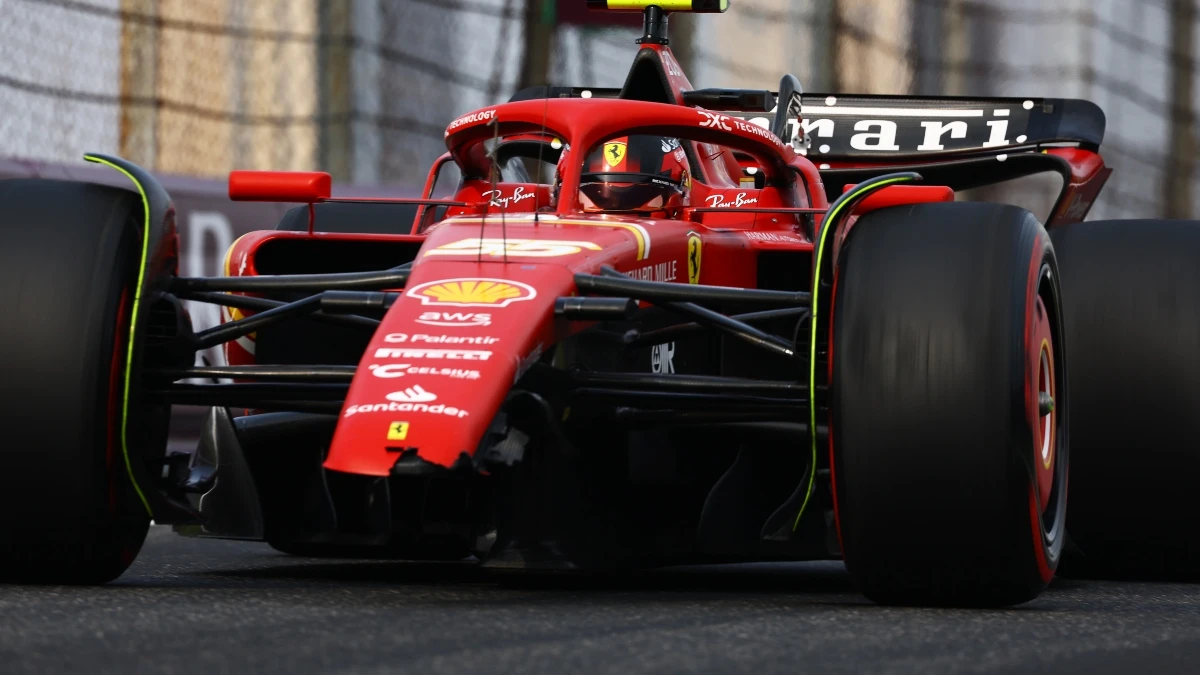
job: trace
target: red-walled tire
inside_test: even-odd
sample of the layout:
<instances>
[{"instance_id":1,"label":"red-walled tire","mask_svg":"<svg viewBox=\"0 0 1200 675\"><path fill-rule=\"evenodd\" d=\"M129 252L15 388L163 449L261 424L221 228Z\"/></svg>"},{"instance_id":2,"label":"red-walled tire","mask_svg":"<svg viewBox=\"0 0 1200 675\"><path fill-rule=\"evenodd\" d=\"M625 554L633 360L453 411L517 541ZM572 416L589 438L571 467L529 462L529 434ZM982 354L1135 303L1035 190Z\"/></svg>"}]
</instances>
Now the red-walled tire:
<instances>
[{"instance_id":1,"label":"red-walled tire","mask_svg":"<svg viewBox=\"0 0 1200 675\"><path fill-rule=\"evenodd\" d=\"M1200 580L1200 503L1195 494L1200 475L1200 221L1145 220L1086 222L1050 230L1061 265L1070 371L1073 464L1068 529L1076 550L1065 561L1064 574L1078 576Z\"/></svg>"},{"instance_id":2,"label":"red-walled tire","mask_svg":"<svg viewBox=\"0 0 1200 675\"><path fill-rule=\"evenodd\" d=\"M901 207L866 214L851 230L840 258L834 293L830 393L830 447L838 530L846 564L854 583L869 599L887 605L1005 606L1034 599L1053 577L1063 549L1068 461L1064 346L1055 256L1046 231L1029 212L1010 206L969 202ZM1044 416L1038 406L1043 389L1057 402L1057 409Z\"/></svg>"},{"instance_id":3,"label":"red-walled tire","mask_svg":"<svg viewBox=\"0 0 1200 675\"><path fill-rule=\"evenodd\" d=\"M120 409L130 312L140 245L141 199L133 192L89 184L41 180L0 180L0 361L0 414L5 437L0 449L0 580L13 582L104 583L122 574L140 550L150 518L129 480L120 441Z\"/></svg>"}]
</instances>

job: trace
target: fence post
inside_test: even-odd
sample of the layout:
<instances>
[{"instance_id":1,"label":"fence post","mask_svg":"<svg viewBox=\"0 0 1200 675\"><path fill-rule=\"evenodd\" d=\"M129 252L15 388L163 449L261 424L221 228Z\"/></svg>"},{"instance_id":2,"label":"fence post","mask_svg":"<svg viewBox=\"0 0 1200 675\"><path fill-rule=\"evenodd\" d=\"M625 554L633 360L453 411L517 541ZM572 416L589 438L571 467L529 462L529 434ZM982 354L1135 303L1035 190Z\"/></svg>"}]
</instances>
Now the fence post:
<instances>
[{"instance_id":1,"label":"fence post","mask_svg":"<svg viewBox=\"0 0 1200 675\"><path fill-rule=\"evenodd\" d=\"M158 107L155 103L158 91L159 29L155 23L122 20L121 25L120 57L121 61L119 155L144 167L152 169L157 167ZM121 0L121 11L131 14L158 17L159 10L157 0Z\"/></svg>"},{"instance_id":2,"label":"fence post","mask_svg":"<svg viewBox=\"0 0 1200 675\"><path fill-rule=\"evenodd\" d=\"M555 5L553 0L526 0L525 17L524 48L519 90L528 87L549 84L549 70L553 40L556 26L555 15Z\"/></svg>"},{"instance_id":3,"label":"fence post","mask_svg":"<svg viewBox=\"0 0 1200 675\"><path fill-rule=\"evenodd\" d=\"M318 31L317 54L318 89L317 108L320 121L317 126L318 165L339 181L353 181L353 103L352 99L353 81L352 52L349 42L352 31L350 0L318 0Z\"/></svg>"},{"instance_id":4,"label":"fence post","mask_svg":"<svg viewBox=\"0 0 1200 675\"><path fill-rule=\"evenodd\" d=\"M826 2L812 3L812 25L811 30L812 40L810 61L812 70L807 74L811 82L807 88L814 91L833 92L840 92L840 83L837 72L837 52L838 34L841 27L840 20L840 0L830 0Z\"/></svg>"},{"instance_id":5,"label":"fence post","mask_svg":"<svg viewBox=\"0 0 1200 675\"><path fill-rule=\"evenodd\" d=\"M945 79L941 84L941 93L945 95L966 95L966 68L970 58L970 54L966 20L960 0L948 0L946 9L941 20L943 24L945 33L942 60L942 71Z\"/></svg>"},{"instance_id":6,"label":"fence post","mask_svg":"<svg viewBox=\"0 0 1200 675\"><path fill-rule=\"evenodd\" d=\"M695 33L697 16L682 13L673 15L669 20L670 34L670 47L684 73L692 73L695 69L694 37Z\"/></svg>"},{"instance_id":7,"label":"fence post","mask_svg":"<svg viewBox=\"0 0 1200 675\"><path fill-rule=\"evenodd\" d=\"M1163 200L1165 208L1164 216L1168 218L1193 218L1193 193L1198 151L1194 97L1196 47L1195 42L1195 24L1198 16L1195 0L1173 0L1171 4L1171 25L1168 52L1171 71L1169 92L1170 122L1167 138L1168 154Z\"/></svg>"}]
</instances>

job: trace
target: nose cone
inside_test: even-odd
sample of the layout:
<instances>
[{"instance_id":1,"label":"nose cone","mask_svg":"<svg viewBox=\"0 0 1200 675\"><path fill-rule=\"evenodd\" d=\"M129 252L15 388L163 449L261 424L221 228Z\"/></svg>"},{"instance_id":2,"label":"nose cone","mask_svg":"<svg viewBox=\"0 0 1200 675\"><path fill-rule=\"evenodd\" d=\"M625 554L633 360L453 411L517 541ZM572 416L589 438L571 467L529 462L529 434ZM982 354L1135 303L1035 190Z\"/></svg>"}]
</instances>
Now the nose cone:
<instances>
[{"instance_id":1,"label":"nose cone","mask_svg":"<svg viewBox=\"0 0 1200 675\"><path fill-rule=\"evenodd\" d=\"M348 396L324 466L328 469L364 475L387 476L402 455L410 459L414 454L426 463L448 468L473 455L517 377L552 341L554 300L573 291L573 277L569 269L555 265L525 265L431 260L416 266L404 295L389 310L363 356Z\"/></svg>"}]
</instances>

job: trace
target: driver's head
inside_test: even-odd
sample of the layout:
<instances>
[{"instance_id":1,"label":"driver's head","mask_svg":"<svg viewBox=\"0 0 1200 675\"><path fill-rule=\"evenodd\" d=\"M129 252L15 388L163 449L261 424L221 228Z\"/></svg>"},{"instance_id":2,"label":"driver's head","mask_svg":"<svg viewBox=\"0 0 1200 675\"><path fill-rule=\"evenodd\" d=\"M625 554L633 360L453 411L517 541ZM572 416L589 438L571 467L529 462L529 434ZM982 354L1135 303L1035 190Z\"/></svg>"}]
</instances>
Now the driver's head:
<instances>
[{"instance_id":1,"label":"driver's head","mask_svg":"<svg viewBox=\"0 0 1200 675\"><path fill-rule=\"evenodd\" d=\"M678 139L646 135L635 135L613 139L602 144L587 157L580 182L580 204L585 211L624 211L647 212L659 211L687 206L691 186L690 169L686 154ZM567 160L568 151L564 150L560 165Z\"/></svg>"}]
</instances>

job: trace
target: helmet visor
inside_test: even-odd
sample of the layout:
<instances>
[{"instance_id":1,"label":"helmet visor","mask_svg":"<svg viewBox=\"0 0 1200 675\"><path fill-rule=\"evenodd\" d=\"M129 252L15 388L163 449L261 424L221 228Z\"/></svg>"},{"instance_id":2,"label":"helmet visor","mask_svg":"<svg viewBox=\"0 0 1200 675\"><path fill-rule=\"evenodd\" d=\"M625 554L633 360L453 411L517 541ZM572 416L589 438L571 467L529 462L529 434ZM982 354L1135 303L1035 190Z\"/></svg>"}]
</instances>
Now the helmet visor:
<instances>
[{"instance_id":1,"label":"helmet visor","mask_svg":"<svg viewBox=\"0 0 1200 675\"><path fill-rule=\"evenodd\" d=\"M682 195L682 186L671 180L652 174L606 174L591 173L583 175L580 189L584 210L589 211L652 211L664 209L673 196Z\"/></svg>"}]
</instances>

